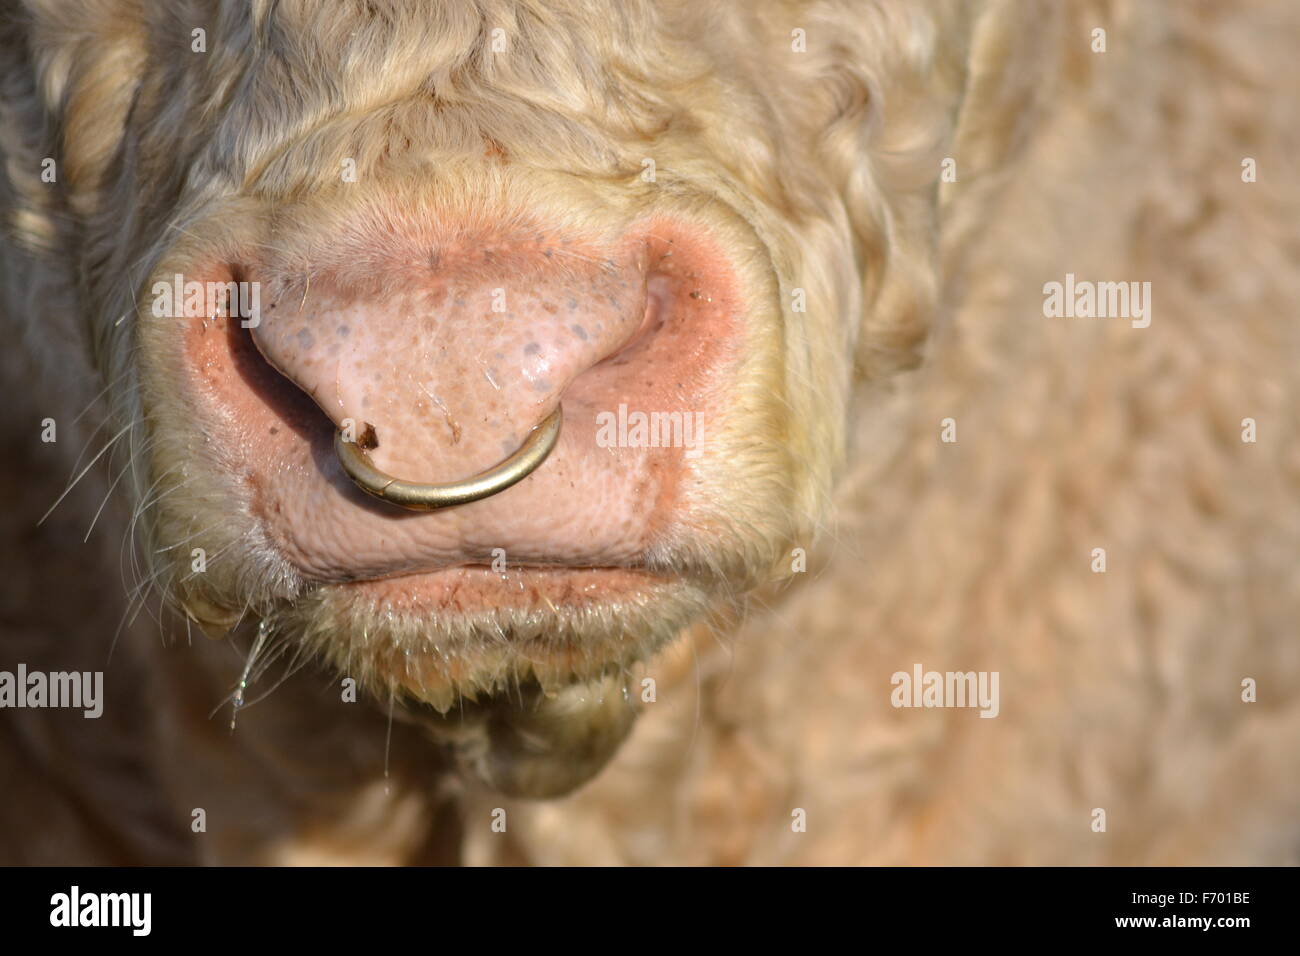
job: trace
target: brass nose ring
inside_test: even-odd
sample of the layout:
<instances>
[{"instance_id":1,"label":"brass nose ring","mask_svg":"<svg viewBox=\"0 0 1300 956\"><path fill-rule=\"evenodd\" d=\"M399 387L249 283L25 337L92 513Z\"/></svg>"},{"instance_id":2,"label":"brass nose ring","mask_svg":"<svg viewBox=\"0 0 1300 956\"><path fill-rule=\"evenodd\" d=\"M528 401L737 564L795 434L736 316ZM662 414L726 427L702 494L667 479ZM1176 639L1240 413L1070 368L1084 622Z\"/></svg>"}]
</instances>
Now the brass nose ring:
<instances>
[{"instance_id":1,"label":"brass nose ring","mask_svg":"<svg viewBox=\"0 0 1300 956\"><path fill-rule=\"evenodd\" d=\"M505 490L529 475L545 461L556 445L562 424L562 409L558 406L551 414L532 430L518 449L498 464L469 478L459 481L437 484L421 483L399 479L376 469L368 455L354 442L345 440L341 431L336 431L334 441L336 454L345 472L362 491L378 499L415 511L430 511L483 499Z\"/></svg>"}]
</instances>

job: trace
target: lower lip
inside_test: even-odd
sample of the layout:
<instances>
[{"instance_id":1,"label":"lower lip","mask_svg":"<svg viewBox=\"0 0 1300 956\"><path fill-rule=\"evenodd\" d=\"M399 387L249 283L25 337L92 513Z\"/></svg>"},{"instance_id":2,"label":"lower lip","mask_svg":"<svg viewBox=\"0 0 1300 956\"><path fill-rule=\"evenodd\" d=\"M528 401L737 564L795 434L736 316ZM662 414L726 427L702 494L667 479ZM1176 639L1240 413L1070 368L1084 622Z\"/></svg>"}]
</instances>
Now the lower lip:
<instances>
[{"instance_id":1,"label":"lower lip","mask_svg":"<svg viewBox=\"0 0 1300 956\"><path fill-rule=\"evenodd\" d=\"M623 568L520 568L497 571L489 567L474 566L452 568L376 580L358 581L336 586L349 592L356 598L373 602L378 610L397 612L466 611L488 608L568 607L572 608L627 599L646 593L668 581L664 576L647 571Z\"/></svg>"}]
</instances>

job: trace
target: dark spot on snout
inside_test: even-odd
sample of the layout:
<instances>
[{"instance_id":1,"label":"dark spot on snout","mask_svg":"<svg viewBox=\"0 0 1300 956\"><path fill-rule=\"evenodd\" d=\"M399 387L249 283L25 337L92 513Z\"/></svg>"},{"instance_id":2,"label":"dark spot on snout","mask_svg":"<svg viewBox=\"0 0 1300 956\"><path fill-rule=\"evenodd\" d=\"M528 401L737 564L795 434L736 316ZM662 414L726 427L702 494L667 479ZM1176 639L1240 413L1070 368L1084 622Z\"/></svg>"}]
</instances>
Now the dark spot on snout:
<instances>
[{"instance_id":1,"label":"dark spot on snout","mask_svg":"<svg viewBox=\"0 0 1300 956\"><path fill-rule=\"evenodd\" d=\"M357 445L362 449L367 451L372 450L378 447L379 443L376 430L373 425L367 422L357 439Z\"/></svg>"}]
</instances>

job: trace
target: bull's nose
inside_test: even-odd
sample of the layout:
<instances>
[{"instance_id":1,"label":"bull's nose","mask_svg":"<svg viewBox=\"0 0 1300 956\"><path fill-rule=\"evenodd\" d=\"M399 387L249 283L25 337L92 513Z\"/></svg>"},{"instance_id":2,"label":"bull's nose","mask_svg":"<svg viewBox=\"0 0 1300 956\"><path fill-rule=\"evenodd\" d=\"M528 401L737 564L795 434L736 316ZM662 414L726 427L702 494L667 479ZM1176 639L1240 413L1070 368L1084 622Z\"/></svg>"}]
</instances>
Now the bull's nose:
<instances>
[{"instance_id":1,"label":"bull's nose","mask_svg":"<svg viewBox=\"0 0 1300 956\"><path fill-rule=\"evenodd\" d=\"M422 509L471 500L505 489L541 463L555 437L561 396L577 377L626 345L648 319L644 258L632 252L621 261L574 254L561 248L515 249L509 246L437 251L397 281L371 282L333 274L273 282L252 336L259 350L274 367L311 397L346 438L353 438L369 459L343 453L345 469L368 493L411 507L399 494L404 486L426 486L424 494L410 497ZM473 477L474 496L455 490L439 499L428 486L458 485ZM369 485L385 484L364 468L403 481L387 496Z\"/></svg>"}]
</instances>

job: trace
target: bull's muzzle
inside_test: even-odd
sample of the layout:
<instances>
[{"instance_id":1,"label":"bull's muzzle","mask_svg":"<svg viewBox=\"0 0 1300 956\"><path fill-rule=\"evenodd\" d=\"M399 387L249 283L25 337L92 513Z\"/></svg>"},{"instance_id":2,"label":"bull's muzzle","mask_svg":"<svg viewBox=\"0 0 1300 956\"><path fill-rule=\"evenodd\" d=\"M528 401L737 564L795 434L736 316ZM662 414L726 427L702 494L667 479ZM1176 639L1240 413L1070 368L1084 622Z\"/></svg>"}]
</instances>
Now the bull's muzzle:
<instances>
[{"instance_id":1,"label":"bull's muzzle","mask_svg":"<svg viewBox=\"0 0 1300 956\"><path fill-rule=\"evenodd\" d=\"M430 484L403 480L384 473L375 467L366 453L355 442L345 439L341 430L335 433L335 450L343 469L360 489L373 497L410 510L429 511L479 500L499 493L519 482L539 467L551 453L559 437L562 421L561 409L558 405L550 415L532 430L518 449L498 464L471 477L455 482Z\"/></svg>"}]
</instances>

